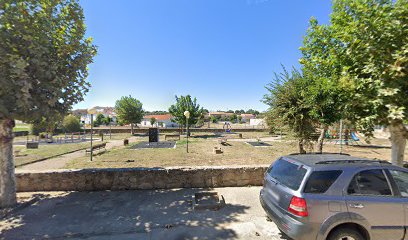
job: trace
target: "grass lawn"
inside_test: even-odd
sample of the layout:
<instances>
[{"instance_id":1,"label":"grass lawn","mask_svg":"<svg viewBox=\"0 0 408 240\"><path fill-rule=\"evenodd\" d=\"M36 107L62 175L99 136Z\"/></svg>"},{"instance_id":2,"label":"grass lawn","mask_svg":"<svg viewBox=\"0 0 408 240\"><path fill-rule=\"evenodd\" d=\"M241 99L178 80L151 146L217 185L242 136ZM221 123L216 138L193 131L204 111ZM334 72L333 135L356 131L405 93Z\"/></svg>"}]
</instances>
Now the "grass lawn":
<instances>
[{"instance_id":1,"label":"grass lawn","mask_svg":"<svg viewBox=\"0 0 408 240\"><path fill-rule=\"evenodd\" d=\"M286 154L291 152L293 148L291 144L281 143L274 143L272 148L255 148L243 142L230 142L231 146L223 146L224 154L213 154L213 147L218 145L217 139L196 139L192 138L189 142L189 153L186 153L186 140L177 141L177 147L174 149L132 149L129 147L120 147L110 150L106 153L95 157L93 162L89 162L86 157L75 159L66 165L67 168L90 168L95 167L99 168L108 167L116 168L125 167L157 167L180 166L194 166L203 165L207 166L216 165L237 165L260 164L269 163L273 161L278 155L277 149ZM126 162L131 159L135 162Z\"/></svg>"},{"instance_id":2,"label":"grass lawn","mask_svg":"<svg viewBox=\"0 0 408 240\"><path fill-rule=\"evenodd\" d=\"M15 124L17 125L13 128L13 132L22 131L30 131L31 126L30 124L18 123L20 124Z\"/></svg>"},{"instance_id":3,"label":"grass lawn","mask_svg":"<svg viewBox=\"0 0 408 240\"><path fill-rule=\"evenodd\" d=\"M219 146L217 137L213 134L193 134L189 142L189 153L186 153L186 143L185 139L178 141L176 149L134 149L122 146L114 148L101 155L95 157L93 162L89 162L86 156L74 159L67 164L65 168L110 168L143 167L195 166L210 166L233 165L250 165L269 164L280 156L292 153L297 152L297 141L287 141L281 142L275 141L267 142L273 146L269 147L253 147L241 141L227 141L231 146L222 146L224 154L213 154L213 147ZM390 160L390 150L388 140L376 140L375 143L384 147L343 146L343 152L358 157L363 157ZM324 152L329 152L338 153L341 146L328 143L324 146ZM244 137L256 138L260 133L249 133L246 137L244 132ZM131 146L143 140L138 138L135 142L131 142ZM146 137L143 141L147 141Z\"/></svg>"},{"instance_id":4,"label":"grass lawn","mask_svg":"<svg viewBox=\"0 0 408 240\"><path fill-rule=\"evenodd\" d=\"M14 146L14 152L19 154L15 154L15 164L17 167L22 164L35 161L44 158L50 157L69 152L85 148L90 146L89 142L85 143L74 143L66 144L52 145L48 145L40 144L38 149L28 149L24 146Z\"/></svg>"}]
</instances>

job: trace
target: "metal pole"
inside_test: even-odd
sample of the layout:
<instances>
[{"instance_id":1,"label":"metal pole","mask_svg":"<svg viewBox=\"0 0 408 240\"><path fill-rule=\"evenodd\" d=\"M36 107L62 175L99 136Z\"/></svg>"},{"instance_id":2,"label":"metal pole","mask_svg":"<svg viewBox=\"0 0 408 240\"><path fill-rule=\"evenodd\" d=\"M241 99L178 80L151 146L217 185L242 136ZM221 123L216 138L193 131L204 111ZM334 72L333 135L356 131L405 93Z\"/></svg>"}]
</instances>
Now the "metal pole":
<instances>
[{"instance_id":1,"label":"metal pole","mask_svg":"<svg viewBox=\"0 0 408 240\"><path fill-rule=\"evenodd\" d=\"M91 156L90 157L90 161L92 161L93 155L93 150L92 146L93 138L93 114L91 114L91 139L90 148L90 152Z\"/></svg>"},{"instance_id":2,"label":"metal pole","mask_svg":"<svg viewBox=\"0 0 408 240\"><path fill-rule=\"evenodd\" d=\"M110 132L110 140L112 136L111 133L111 121L109 122Z\"/></svg>"},{"instance_id":3,"label":"metal pole","mask_svg":"<svg viewBox=\"0 0 408 240\"><path fill-rule=\"evenodd\" d=\"M189 130L188 117L187 119L187 154L189 152L188 149L188 140L189 134Z\"/></svg>"},{"instance_id":4,"label":"metal pole","mask_svg":"<svg viewBox=\"0 0 408 240\"><path fill-rule=\"evenodd\" d=\"M340 155L342 152L342 147L343 143L342 140L343 142L342 137L343 123L341 119L340 121Z\"/></svg>"}]
</instances>

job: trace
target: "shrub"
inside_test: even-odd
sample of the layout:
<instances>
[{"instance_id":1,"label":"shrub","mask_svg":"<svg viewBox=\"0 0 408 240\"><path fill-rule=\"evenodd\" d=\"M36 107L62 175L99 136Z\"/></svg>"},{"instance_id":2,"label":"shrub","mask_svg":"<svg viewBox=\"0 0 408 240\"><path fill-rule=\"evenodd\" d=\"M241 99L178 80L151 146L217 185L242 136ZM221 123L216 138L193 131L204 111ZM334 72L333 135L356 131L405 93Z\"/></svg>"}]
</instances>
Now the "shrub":
<instances>
[{"instance_id":1,"label":"shrub","mask_svg":"<svg viewBox=\"0 0 408 240\"><path fill-rule=\"evenodd\" d=\"M63 128L65 132L79 132L81 129L80 122L78 118L73 115L69 115L65 117L63 121Z\"/></svg>"}]
</instances>

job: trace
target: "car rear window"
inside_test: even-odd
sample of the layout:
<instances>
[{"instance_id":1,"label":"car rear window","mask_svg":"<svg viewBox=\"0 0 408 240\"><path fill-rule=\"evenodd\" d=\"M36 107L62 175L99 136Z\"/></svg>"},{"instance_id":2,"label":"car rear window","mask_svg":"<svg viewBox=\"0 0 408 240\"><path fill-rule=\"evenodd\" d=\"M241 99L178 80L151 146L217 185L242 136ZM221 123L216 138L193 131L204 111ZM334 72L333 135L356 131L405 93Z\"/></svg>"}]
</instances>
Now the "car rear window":
<instances>
[{"instance_id":1,"label":"car rear window","mask_svg":"<svg viewBox=\"0 0 408 240\"><path fill-rule=\"evenodd\" d=\"M331 185L335 182L342 172L343 171L337 170L330 170L328 171L316 171L311 174L307 181L304 189L304 193L324 193L329 189Z\"/></svg>"},{"instance_id":2,"label":"car rear window","mask_svg":"<svg viewBox=\"0 0 408 240\"><path fill-rule=\"evenodd\" d=\"M269 172L270 176L277 180L278 181L283 185L284 185L293 190L295 190L299 189L299 187L305 175L307 170L301 165L294 164L282 159L278 160L274 164L272 168Z\"/></svg>"}]
</instances>

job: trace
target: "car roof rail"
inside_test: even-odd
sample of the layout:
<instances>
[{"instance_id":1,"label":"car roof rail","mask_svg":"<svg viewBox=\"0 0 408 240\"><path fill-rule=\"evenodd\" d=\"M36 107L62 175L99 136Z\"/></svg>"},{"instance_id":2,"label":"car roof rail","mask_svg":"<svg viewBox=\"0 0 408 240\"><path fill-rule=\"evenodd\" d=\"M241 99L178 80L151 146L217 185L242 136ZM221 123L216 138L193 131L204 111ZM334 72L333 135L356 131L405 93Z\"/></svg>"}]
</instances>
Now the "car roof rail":
<instances>
[{"instance_id":1,"label":"car roof rail","mask_svg":"<svg viewBox=\"0 0 408 240\"><path fill-rule=\"evenodd\" d=\"M344 153L338 153L322 152L323 153L317 152L314 152L310 153L305 153L307 154L299 153L292 153L287 155L305 155L309 154L318 155L324 155L328 154L343 155L350 156L350 154Z\"/></svg>"},{"instance_id":2,"label":"car roof rail","mask_svg":"<svg viewBox=\"0 0 408 240\"><path fill-rule=\"evenodd\" d=\"M372 163L387 164L391 164L390 162L383 160L372 160L366 159L368 160L361 159L363 160L355 159L350 159L348 160L327 160L314 163L317 164L328 164L345 163Z\"/></svg>"}]
</instances>

